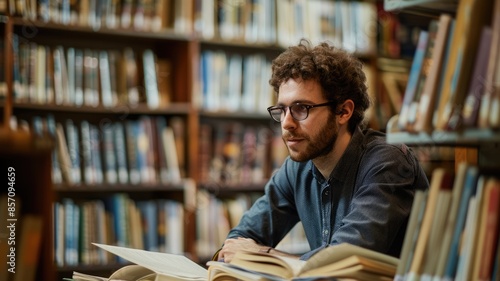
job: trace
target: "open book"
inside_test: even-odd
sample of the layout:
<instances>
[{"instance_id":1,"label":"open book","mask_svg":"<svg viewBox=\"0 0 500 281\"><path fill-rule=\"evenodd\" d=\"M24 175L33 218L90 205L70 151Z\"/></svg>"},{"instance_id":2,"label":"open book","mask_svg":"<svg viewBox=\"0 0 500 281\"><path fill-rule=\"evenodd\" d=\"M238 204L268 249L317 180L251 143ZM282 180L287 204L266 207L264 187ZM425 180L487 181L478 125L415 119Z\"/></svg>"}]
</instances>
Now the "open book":
<instances>
[{"instance_id":1,"label":"open book","mask_svg":"<svg viewBox=\"0 0 500 281\"><path fill-rule=\"evenodd\" d=\"M78 281L111 281L115 280L140 281L189 281L207 280L207 270L203 267L193 261L182 255L169 254L115 246L93 243L93 244L134 264L124 266L116 271L109 277L104 278L76 272L73 273L73 280Z\"/></svg>"},{"instance_id":2,"label":"open book","mask_svg":"<svg viewBox=\"0 0 500 281\"><path fill-rule=\"evenodd\" d=\"M305 261L282 257L266 253L252 252L237 252L230 263L214 262L208 262L209 280L213 281L226 280L308 280L332 278L344 279L351 279L371 281L384 280L393 280L399 260L391 256L380 253L354 245L343 243L343 244L327 247L311 257L309 260Z\"/></svg>"}]
</instances>

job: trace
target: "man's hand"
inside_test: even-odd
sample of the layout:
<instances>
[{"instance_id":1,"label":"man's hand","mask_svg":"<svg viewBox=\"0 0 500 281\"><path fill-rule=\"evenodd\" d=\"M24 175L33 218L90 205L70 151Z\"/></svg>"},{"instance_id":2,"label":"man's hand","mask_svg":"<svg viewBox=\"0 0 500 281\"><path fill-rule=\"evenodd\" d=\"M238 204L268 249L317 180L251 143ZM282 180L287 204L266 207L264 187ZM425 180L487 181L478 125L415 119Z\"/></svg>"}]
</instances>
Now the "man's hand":
<instances>
[{"instance_id":1,"label":"man's hand","mask_svg":"<svg viewBox=\"0 0 500 281\"><path fill-rule=\"evenodd\" d=\"M245 250L247 251L258 252L260 251L269 252L270 247L258 244L252 239L239 237L240 238L233 238L225 240L223 248L219 252L218 260L226 262L226 263L231 261L237 251Z\"/></svg>"}]
</instances>

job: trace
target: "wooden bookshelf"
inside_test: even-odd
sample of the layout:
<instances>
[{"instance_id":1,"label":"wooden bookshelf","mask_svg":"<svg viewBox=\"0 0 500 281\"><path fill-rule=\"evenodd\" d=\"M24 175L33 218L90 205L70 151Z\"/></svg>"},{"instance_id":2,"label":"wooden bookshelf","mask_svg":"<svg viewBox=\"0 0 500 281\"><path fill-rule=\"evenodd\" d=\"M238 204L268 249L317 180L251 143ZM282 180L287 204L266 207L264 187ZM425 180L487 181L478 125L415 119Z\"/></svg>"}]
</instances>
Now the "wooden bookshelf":
<instances>
[{"instance_id":1,"label":"wooden bookshelf","mask_svg":"<svg viewBox=\"0 0 500 281\"><path fill-rule=\"evenodd\" d=\"M439 127L435 122L425 130L408 131L397 125L399 116L394 116L387 125L387 141L391 143L403 143L414 146L431 147L445 146L454 148L454 168L439 164L431 174L437 176L434 186L435 197L428 196L427 203L446 193L443 189L449 188L453 194L452 207L448 210L432 212L429 219L433 227L440 227L437 223L444 215L445 230L441 232L429 229L437 233L427 239L424 231L422 240L418 234L407 244L414 249L427 249L419 252L417 256L412 252L402 257L402 263L394 280L401 280L406 277L417 278L429 277L443 279L473 280L494 278L494 270L498 270L500 254L496 242L498 238L495 226L488 226L485 222L494 218L483 217L487 213L485 206L491 196L485 185L481 186L482 182L497 180L500 170L498 159L500 155L500 132L492 123L485 126L478 123L461 123L466 117L467 112L456 104L467 104L466 98L475 91L479 94L487 93L486 88L479 90L473 87L478 74L462 72L461 78L453 77L465 84L454 88L465 91L463 98L452 95L457 92L448 87L446 76L438 76L437 83L443 83L443 87L439 88L437 103L450 101L455 110L459 110L453 116L459 119L446 118L447 125ZM460 51L445 49L445 56L461 52L460 60L475 66L479 55L488 55L493 53L481 51L479 41L468 37L473 36L487 36L486 28L498 30L500 1L485 2L479 1L444 1L422 0L398 1L384 0L385 8L394 11L413 13L436 19L443 14L451 15L457 24L455 32L448 35L454 46L460 45ZM438 64L446 71L470 68L465 65L454 65L455 61L451 59ZM453 174L455 180L450 183L438 180L441 172ZM467 14L472 11L483 16L477 21L469 21ZM442 117L443 112L432 108L423 108L432 113L431 117ZM493 237L487 247L482 247L481 241L487 237L484 233L488 233ZM436 265L431 264L425 260L431 260L430 255L435 258ZM479 264L490 263L490 268L481 268ZM465 215L471 216L473 221L466 222ZM437 242L441 244L437 250L432 246ZM478 207L470 207L469 202L475 202ZM426 215L432 210L425 206ZM483 252L490 250L489 254Z\"/></svg>"}]
</instances>

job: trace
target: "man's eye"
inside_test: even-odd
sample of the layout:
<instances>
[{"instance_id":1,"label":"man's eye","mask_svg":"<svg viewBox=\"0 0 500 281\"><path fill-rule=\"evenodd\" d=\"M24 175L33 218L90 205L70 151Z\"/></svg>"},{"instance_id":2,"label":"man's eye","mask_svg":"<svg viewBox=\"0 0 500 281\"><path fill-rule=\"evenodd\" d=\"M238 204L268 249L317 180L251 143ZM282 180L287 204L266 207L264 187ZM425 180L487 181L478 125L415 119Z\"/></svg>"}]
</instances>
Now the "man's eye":
<instances>
[{"instance_id":1,"label":"man's eye","mask_svg":"<svg viewBox=\"0 0 500 281\"><path fill-rule=\"evenodd\" d=\"M300 104L296 106L296 110L301 111L306 111L307 109L308 108L304 105Z\"/></svg>"}]
</instances>

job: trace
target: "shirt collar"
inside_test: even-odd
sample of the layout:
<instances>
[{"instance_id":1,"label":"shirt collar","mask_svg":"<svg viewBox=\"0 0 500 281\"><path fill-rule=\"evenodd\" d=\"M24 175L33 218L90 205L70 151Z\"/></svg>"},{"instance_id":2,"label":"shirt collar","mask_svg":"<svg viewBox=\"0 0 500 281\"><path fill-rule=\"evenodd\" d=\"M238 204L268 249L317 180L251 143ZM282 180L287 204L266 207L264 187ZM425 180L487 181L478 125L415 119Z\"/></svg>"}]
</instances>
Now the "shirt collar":
<instances>
[{"instance_id":1,"label":"shirt collar","mask_svg":"<svg viewBox=\"0 0 500 281\"><path fill-rule=\"evenodd\" d=\"M348 177L349 178L358 167L361 156L364 152L365 148L364 141L364 136L363 132L361 128L357 127L353 134L351 139L347 147L336 166L330 175L330 179L334 178L335 179L344 183Z\"/></svg>"}]
</instances>

